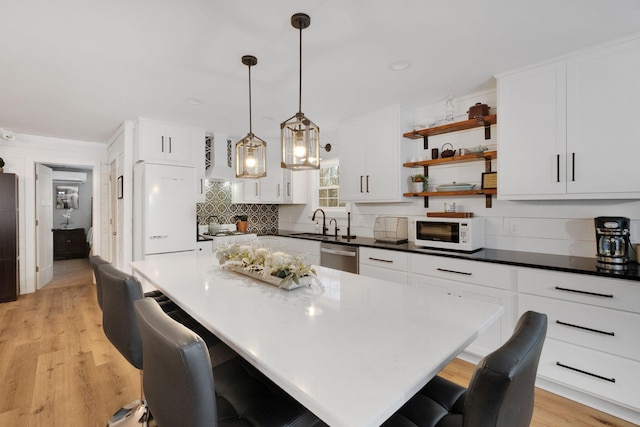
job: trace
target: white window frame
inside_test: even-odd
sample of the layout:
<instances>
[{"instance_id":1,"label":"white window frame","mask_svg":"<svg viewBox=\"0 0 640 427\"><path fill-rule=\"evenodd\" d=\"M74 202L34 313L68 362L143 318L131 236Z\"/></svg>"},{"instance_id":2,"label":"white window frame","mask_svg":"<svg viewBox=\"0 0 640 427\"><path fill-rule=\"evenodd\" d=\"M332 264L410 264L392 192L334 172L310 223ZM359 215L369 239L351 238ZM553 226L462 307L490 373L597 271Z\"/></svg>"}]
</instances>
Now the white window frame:
<instances>
[{"instance_id":1,"label":"white window frame","mask_svg":"<svg viewBox=\"0 0 640 427\"><path fill-rule=\"evenodd\" d=\"M310 181L311 183L310 188L313 195L311 199L312 212L319 208L323 209L327 218L346 218L347 214L350 210L350 203L346 202L344 207L319 207L319 180L320 170L314 170L310 175ZM320 168L326 167L339 166L339 161L336 157L335 159L321 160Z\"/></svg>"}]
</instances>

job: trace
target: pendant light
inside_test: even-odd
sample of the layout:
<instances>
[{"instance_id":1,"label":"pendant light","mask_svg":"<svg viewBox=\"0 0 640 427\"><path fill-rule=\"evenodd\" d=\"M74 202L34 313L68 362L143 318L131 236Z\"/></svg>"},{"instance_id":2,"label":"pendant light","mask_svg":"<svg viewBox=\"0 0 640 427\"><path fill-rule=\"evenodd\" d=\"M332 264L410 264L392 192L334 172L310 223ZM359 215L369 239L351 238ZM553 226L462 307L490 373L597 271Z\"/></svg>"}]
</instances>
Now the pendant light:
<instances>
[{"instance_id":1,"label":"pendant light","mask_svg":"<svg viewBox=\"0 0 640 427\"><path fill-rule=\"evenodd\" d=\"M281 144L282 152L281 167L286 169L297 170L319 169L320 164L319 127L304 115L301 111L302 83L302 30L310 25L310 17L303 13L296 13L291 18L291 23L293 27L299 30L299 107L298 112L292 117L281 124Z\"/></svg>"},{"instance_id":2,"label":"pendant light","mask_svg":"<svg viewBox=\"0 0 640 427\"><path fill-rule=\"evenodd\" d=\"M253 134L252 129L251 92L251 67L257 65L257 58L250 55L246 55L242 57L242 63L248 66L249 74L249 133L242 139L236 143L236 177L241 178L261 178L266 176L266 142Z\"/></svg>"}]
</instances>

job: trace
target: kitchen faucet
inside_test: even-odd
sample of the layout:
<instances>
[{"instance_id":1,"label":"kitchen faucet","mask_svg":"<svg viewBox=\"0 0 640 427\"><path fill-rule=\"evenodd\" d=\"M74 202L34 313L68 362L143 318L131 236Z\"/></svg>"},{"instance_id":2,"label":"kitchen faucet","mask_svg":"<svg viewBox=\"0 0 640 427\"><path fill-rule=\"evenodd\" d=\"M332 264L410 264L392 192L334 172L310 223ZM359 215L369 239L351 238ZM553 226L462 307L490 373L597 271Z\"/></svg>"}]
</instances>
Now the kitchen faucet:
<instances>
[{"instance_id":1,"label":"kitchen faucet","mask_svg":"<svg viewBox=\"0 0 640 427\"><path fill-rule=\"evenodd\" d=\"M330 226L333 221L335 227L334 232L336 240L338 237L338 233L339 229L338 227L337 220L335 218L331 218L329 222L329 224Z\"/></svg>"},{"instance_id":2,"label":"kitchen faucet","mask_svg":"<svg viewBox=\"0 0 640 427\"><path fill-rule=\"evenodd\" d=\"M312 217L312 221L315 221L316 215L319 210L322 214L323 218L322 231L322 235L326 235L328 229L326 225L326 217L325 213L322 209L318 208L313 213Z\"/></svg>"}]
</instances>

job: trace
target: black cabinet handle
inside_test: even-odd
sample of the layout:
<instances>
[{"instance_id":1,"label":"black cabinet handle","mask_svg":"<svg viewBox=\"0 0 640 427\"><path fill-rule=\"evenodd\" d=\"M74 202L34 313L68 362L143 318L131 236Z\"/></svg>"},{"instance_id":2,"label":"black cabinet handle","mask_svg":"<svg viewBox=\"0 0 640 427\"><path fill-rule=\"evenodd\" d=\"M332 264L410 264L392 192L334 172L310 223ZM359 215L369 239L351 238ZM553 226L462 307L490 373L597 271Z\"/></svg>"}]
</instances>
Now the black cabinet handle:
<instances>
[{"instance_id":1,"label":"black cabinet handle","mask_svg":"<svg viewBox=\"0 0 640 427\"><path fill-rule=\"evenodd\" d=\"M569 323L558 320L556 320L556 323L560 325L566 326L583 330L589 331L611 336L615 336L615 332L609 332L582 326Z\"/></svg>"},{"instance_id":2,"label":"black cabinet handle","mask_svg":"<svg viewBox=\"0 0 640 427\"><path fill-rule=\"evenodd\" d=\"M560 180L560 156L558 153L556 161L557 165L556 164L557 170L557 181L559 184Z\"/></svg>"},{"instance_id":3,"label":"black cabinet handle","mask_svg":"<svg viewBox=\"0 0 640 427\"><path fill-rule=\"evenodd\" d=\"M369 193L369 175L367 175L366 178L366 192Z\"/></svg>"},{"instance_id":4,"label":"black cabinet handle","mask_svg":"<svg viewBox=\"0 0 640 427\"><path fill-rule=\"evenodd\" d=\"M169 153L172 153L172 137L169 137Z\"/></svg>"},{"instance_id":5,"label":"black cabinet handle","mask_svg":"<svg viewBox=\"0 0 640 427\"><path fill-rule=\"evenodd\" d=\"M575 153L576 152L572 153L572 181L575 181Z\"/></svg>"},{"instance_id":6,"label":"black cabinet handle","mask_svg":"<svg viewBox=\"0 0 640 427\"><path fill-rule=\"evenodd\" d=\"M390 263L392 263L395 261L391 260L381 259L379 258L369 257L370 260L375 261Z\"/></svg>"},{"instance_id":7,"label":"black cabinet handle","mask_svg":"<svg viewBox=\"0 0 640 427\"><path fill-rule=\"evenodd\" d=\"M439 271L450 273L465 275L471 276L473 274L468 272L463 272L452 270L440 268L437 268L438 272Z\"/></svg>"},{"instance_id":8,"label":"black cabinet handle","mask_svg":"<svg viewBox=\"0 0 640 427\"><path fill-rule=\"evenodd\" d=\"M363 193L363 177L361 174L360 179L360 192Z\"/></svg>"},{"instance_id":9,"label":"black cabinet handle","mask_svg":"<svg viewBox=\"0 0 640 427\"><path fill-rule=\"evenodd\" d=\"M604 294L586 291L578 290L556 286L555 287L556 290L582 294L586 295L602 297L607 298L612 298L615 296L612 294Z\"/></svg>"},{"instance_id":10,"label":"black cabinet handle","mask_svg":"<svg viewBox=\"0 0 640 427\"><path fill-rule=\"evenodd\" d=\"M606 377L596 374L583 370L564 364L558 361L556 364L557 366L577 372L590 376L610 382L615 383L617 379L613 378Z\"/></svg>"},{"instance_id":11,"label":"black cabinet handle","mask_svg":"<svg viewBox=\"0 0 640 427\"><path fill-rule=\"evenodd\" d=\"M164 136L161 136L161 152L164 152L165 148L164 143Z\"/></svg>"}]
</instances>

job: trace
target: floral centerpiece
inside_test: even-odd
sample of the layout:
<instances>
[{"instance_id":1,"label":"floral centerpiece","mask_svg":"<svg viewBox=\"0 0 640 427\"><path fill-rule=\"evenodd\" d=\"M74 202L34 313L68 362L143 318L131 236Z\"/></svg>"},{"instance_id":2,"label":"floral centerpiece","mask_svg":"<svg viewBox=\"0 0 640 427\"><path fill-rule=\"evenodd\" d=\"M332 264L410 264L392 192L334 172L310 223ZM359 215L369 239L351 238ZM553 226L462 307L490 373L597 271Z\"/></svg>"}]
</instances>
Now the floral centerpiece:
<instances>
[{"instance_id":1,"label":"floral centerpiece","mask_svg":"<svg viewBox=\"0 0 640 427\"><path fill-rule=\"evenodd\" d=\"M312 281L320 283L312 266L305 261L304 257L291 255L280 251L272 252L268 249L255 244L242 245L236 243L219 247L216 253L219 261L223 267L258 279L288 290L294 289L301 286L310 285Z\"/></svg>"}]
</instances>

